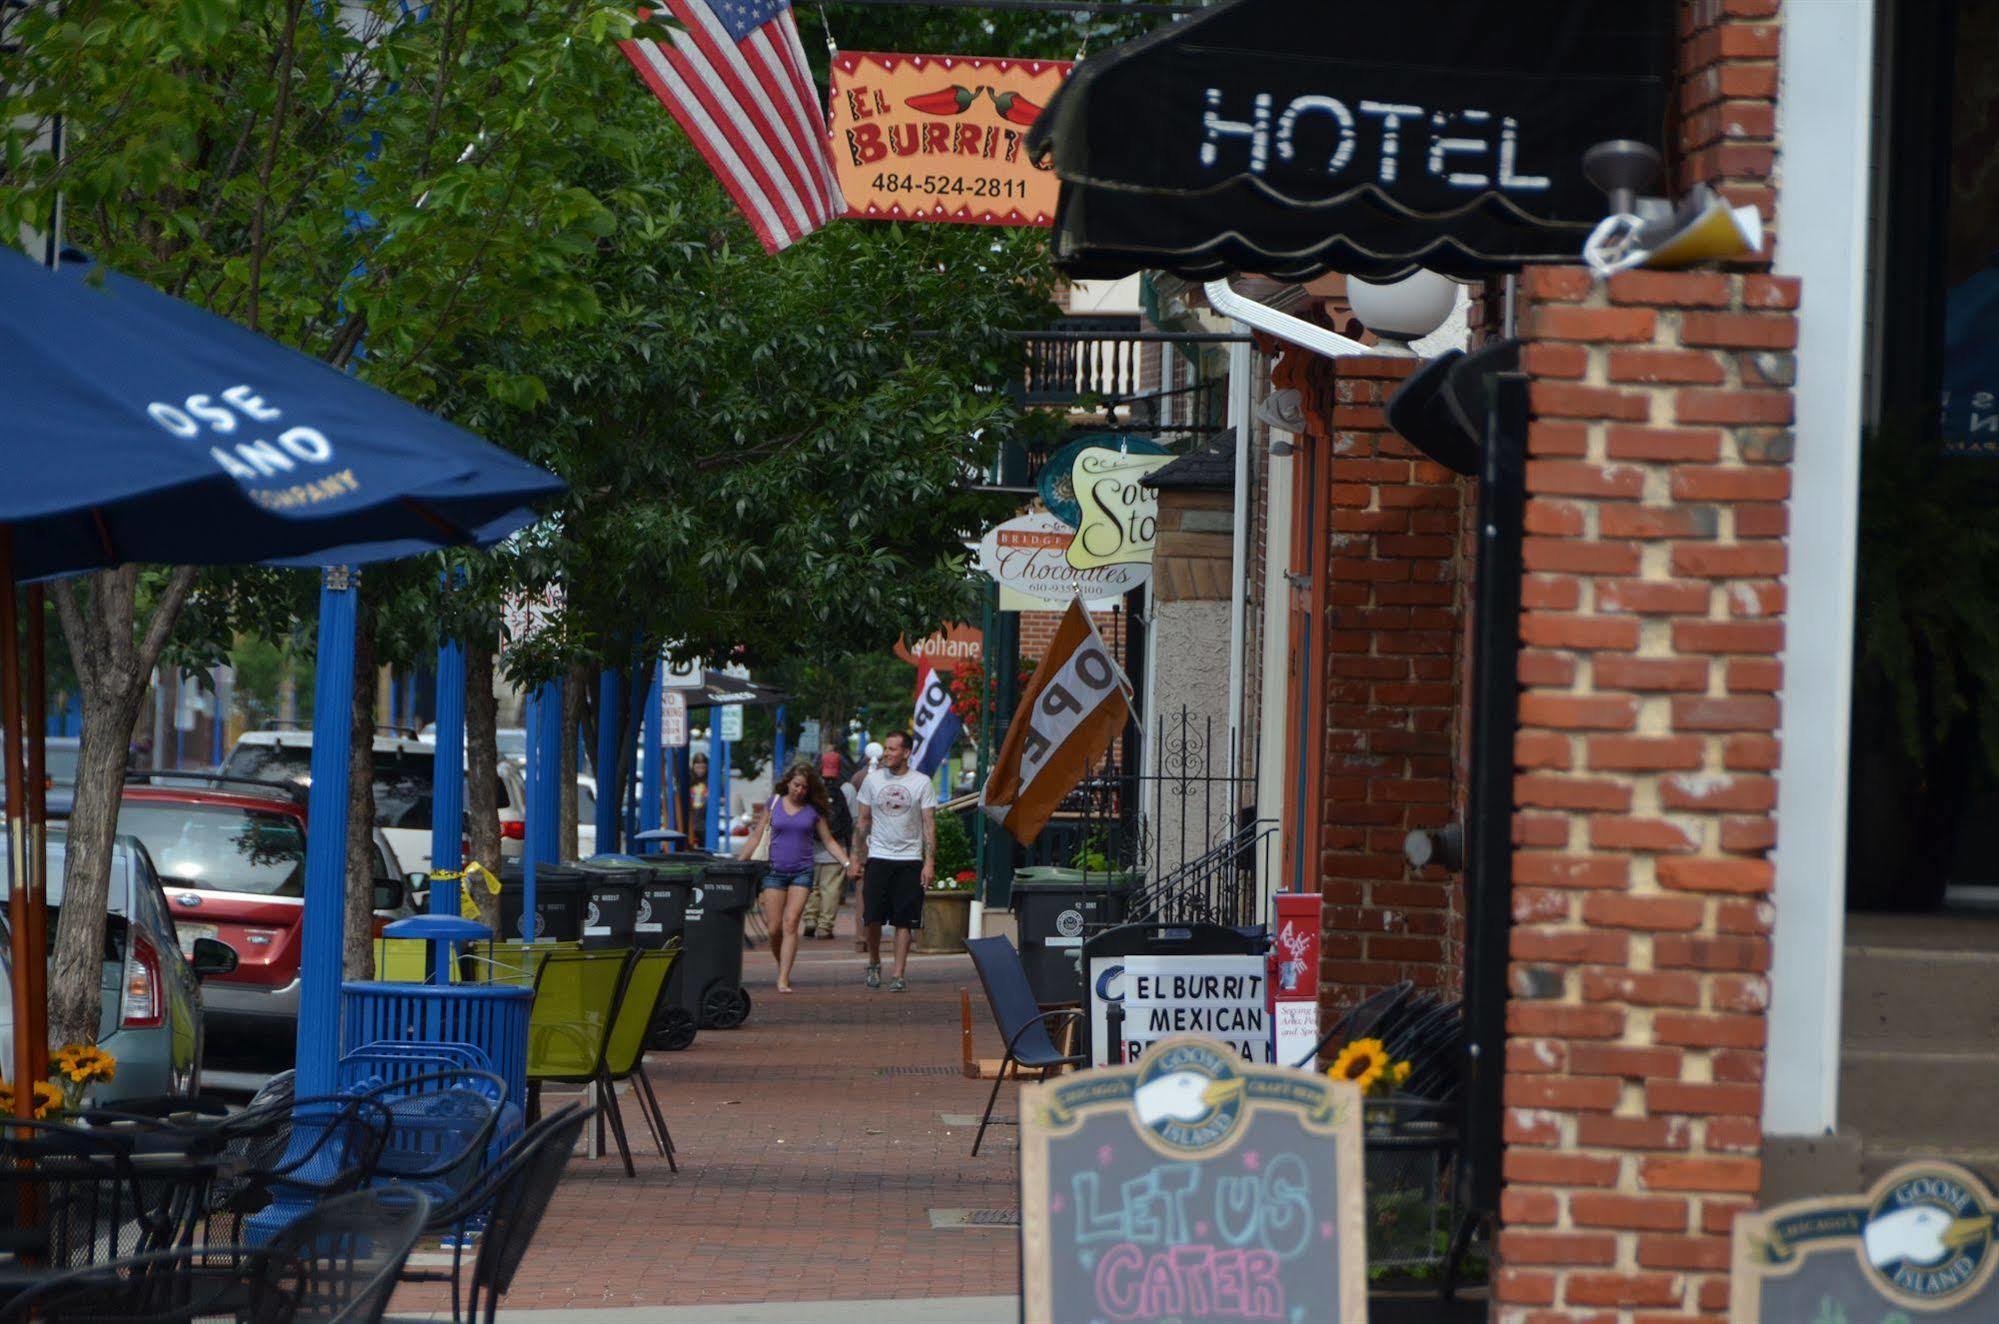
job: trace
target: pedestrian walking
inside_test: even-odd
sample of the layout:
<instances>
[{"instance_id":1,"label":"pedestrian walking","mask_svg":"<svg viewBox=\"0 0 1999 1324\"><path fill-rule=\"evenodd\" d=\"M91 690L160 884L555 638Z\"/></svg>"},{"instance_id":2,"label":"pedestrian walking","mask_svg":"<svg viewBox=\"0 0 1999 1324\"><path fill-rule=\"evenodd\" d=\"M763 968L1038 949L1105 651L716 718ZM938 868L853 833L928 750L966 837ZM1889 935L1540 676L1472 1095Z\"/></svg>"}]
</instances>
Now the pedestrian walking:
<instances>
[{"instance_id":1,"label":"pedestrian walking","mask_svg":"<svg viewBox=\"0 0 1999 1324\"><path fill-rule=\"evenodd\" d=\"M907 959L921 921L925 891L934 880L936 795L932 779L909 768L913 740L906 731L889 732L880 745L880 763L863 782L859 795L854 850L848 876L865 873L863 908L868 944L867 987L881 986L880 933L885 923L895 929L894 966L889 991L906 992Z\"/></svg>"},{"instance_id":2,"label":"pedestrian walking","mask_svg":"<svg viewBox=\"0 0 1999 1324\"><path fill-rule=\"evenodd\" d=\"M821 939L833 939L836 919L844 897L846 876L846 853L852 850L854 826L853 803L857 793L854 788L835 779L826 779L822 774L822 782L829 784L827 825L840 853L823 841L815 841L814 864L814 887L806 902L800 932Z\"/></svg>"},{"instance_id":3,"label":"pedestrian walking","mask_svg":"<svg viewBox=\"0 0 1999 1324\"><path fill-rule=\"evenodd\" d=\"M777 991L789 995L804 911L814 883L814 846L822 844L844 869L852 864L848 852L834 838L829 825L831 811L824 782L810 763L800 762L787 771L779 783L779 792L764 810L762 832L753 826L741 858L752 858L767 836L769 868L759 888L759 903L770 939L772 954L778 968Z\"/></svg>"}]
</instances>

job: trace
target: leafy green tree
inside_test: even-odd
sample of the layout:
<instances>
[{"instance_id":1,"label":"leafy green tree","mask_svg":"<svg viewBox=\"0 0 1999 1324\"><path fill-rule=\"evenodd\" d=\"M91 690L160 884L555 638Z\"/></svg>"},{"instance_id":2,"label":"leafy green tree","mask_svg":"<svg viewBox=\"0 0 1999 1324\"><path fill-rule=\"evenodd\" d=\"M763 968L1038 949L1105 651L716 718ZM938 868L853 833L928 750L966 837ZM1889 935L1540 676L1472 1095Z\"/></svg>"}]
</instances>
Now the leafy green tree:
<instances>
[{"instance_id":1,"label":"leafy green tree","mask_svg":"<svg viewBox=\"0 0 1999 1324\"><path fill-rule=\"evenodd\" d=\"M631 7L594 0L439 0L414 17L396 0L354 0L335 6L296 0L83 0L0 8L0 44L10 51L0 92L0 233L46 223L60 195L71 241L118 269L415 399L449 393L469 366L450 352L469 336L560 334L600 311L586 261L616 218L580 180L587 164L632 149L628 129L600 117L600 106L629 94L629 72L611 43L632 30ZM155 572L127 566L52 589L79 678L85 724L51 989L52 1032L60 1042L94 1037L104 897L125 746L150 674L198 584L194 568ZM210 584L203 600L221 617L237 609L255 575ZM217 653L231 636L210 629L182 635ZM485 374L482 385L500 393L519 389L504 376ZM62 155L44 150L58 118L64 128Z\"/></svg>"},{"instance_id":2,"label":"leafy green tree","mask_svg":"<svg viewBox=\"0 0 1999 1324\"><path fill-rule=\"evenodd\" d=\"M1010 505L969 488L1022 418L1003 388L1018 370L1018 331L1054 313L1044 234L983 228L839 222L774 258L763 253L700 157L676 132L646 136L632 156L603 161L591 185L616 218L592 270L603 318L565 334L495 337L468 348L484 373L508 388L465 395L462 414L478 429L566 476L571 489L559 513L494 562L507 585L529 591L560 583L565 606L548 632L509 655L509 678L525 684L580 664L632 673L659 649L769 669L799 659L886 653L896 636L973 610L966 546ZM607 121L659 122L659 108L641 98L604 107Z\"/></svg>"}]
</instances>

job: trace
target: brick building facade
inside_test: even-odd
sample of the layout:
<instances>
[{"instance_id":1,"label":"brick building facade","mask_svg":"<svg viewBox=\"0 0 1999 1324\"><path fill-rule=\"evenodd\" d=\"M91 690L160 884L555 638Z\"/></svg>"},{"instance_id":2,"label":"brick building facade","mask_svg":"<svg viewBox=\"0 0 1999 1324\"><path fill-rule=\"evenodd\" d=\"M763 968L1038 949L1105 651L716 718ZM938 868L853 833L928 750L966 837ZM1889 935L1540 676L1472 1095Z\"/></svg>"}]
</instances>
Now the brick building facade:
<instances>
[{"instance_id":1,"label":"brick building facade","mask_svg":"<svg viewBox=\"0 0 1999 1324\"><path fill-rule=\"evenodd\" d=\"M1600 284L1581 268L1533 268L1518 281L1512 310L1531 387L1515 800L1503 1194L1493 1317L1518 1324L1721 1319L1726 1308L1730 1223L1760 1192L1774 872L1799 281L1769 275L1767 262L1724 272L1629 273ZM1388 428L1382 408L1412 360L1322 357L1291 349L1273 381L1303 391L1306 423L1294 469L1293 666L1312 669L1301 784L1316 788L1295 841L1327 901L1322 983L1328 1016L1400 979L1450 990L1462 976L1463 879L1408 865L1403 838L1463 814L1474 485L1427 460ZM1696 0L1681 7L1676 184L1706 183L1776 221L1779 0ZM1497 298L1487 299L1481 322L1495 330Z\"/></svg>"}]
</instances>

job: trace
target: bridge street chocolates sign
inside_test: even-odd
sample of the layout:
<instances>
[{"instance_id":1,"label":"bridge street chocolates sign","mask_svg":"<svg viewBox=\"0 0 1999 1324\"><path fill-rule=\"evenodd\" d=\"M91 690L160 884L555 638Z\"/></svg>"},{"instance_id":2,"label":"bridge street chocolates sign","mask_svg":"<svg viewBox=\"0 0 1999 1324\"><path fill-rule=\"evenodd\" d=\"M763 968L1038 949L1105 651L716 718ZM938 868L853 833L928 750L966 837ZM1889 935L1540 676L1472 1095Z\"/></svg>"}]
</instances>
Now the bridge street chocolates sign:
<instances>
[{"instance_id":1,"label":"bridge street chocolates sign","mask_svg":"<svg viewBox=\"0 0 1999 1324\"><path fill-rule=\"evenodd\" d=\"M1729 1324L1988 1324L1999 1319L1999 1245L1995 1245L1994 1196L1977 1177L1960 1166L1920 1160L1898 1168L1878 1181L1864 1196L1805 1200L1736 1219Z\"/></svg>"},{"instance_id":2,"label":"bridge street chocolates sign","mask_svg":"<svg viewBox=\"0 0 1999 1324\"><path fill-rule=\"evenodd\" d=\"M1022 1089L1022 1315L1026 1324L1229 1324L1249 1320L1296 1324L1364 1324L1367 1318L1361 1099L1351 1084L1312 1073L1248 1064L1224 1044L1183 1037L1155 1044L1134 1067L1095 1069Z\"/></svg>"},{"instance_id":3,"label":"bridge street chocolates sign","mask_svg":"<svg viewBox=\"0 0 1999 1324\"><path fill-rule=\"evenodd\" d=\"M1026 132L1066 78L1071 62L966 56L841 52L833 59L829 133L836 170L850 218L1045 227L1052 223L1060 184L1048 166L1032 164L1025 149Z\"/></svg>"}]
</instances>

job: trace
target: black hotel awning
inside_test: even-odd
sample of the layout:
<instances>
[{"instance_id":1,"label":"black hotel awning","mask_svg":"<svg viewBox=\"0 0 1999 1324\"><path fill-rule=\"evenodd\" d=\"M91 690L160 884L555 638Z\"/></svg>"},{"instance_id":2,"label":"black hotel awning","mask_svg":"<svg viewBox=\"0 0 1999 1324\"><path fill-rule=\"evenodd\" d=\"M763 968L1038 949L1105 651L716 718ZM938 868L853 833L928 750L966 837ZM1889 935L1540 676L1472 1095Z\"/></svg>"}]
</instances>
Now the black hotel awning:
<instances>
[{"instance_id":1,"label":"black hotel awning","mask_svg":"<svg viewBox=\"0 0 1999 1324\"><path fill-rule=\"evenodd\" d=\"M1625 137L1663 147L1673 65L1675 0L1235 0L1082 63L1031 130L1030 150L1051 161L1063 183L1054 239L1058 264L1077 275L1119 275L1147 267L1204 280L1237 270L1300 280L1332 269L1381 280L1420 266L1468 277L1537 262L1576 262L1588 231L1605 215L1606 199L1582 174L1581 155L1596 142Z\"/></svg>"}]
</instances>

